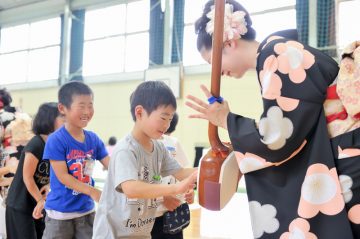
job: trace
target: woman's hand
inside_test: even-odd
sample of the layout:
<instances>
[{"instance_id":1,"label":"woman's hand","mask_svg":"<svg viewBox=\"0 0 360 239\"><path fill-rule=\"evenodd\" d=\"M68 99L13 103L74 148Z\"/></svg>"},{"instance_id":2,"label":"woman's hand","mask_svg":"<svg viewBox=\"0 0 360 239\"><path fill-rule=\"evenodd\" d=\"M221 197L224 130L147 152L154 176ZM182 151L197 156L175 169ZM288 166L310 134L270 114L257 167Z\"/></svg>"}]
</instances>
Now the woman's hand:
<instances>
[{"instance_id":1,"label":"woman's hand","mask_svg":"<svg viewBox=\"0 0 360 239\"><path fill-rule=\"evenodd\" d=\"M188 117L193 118L198 118L205 119L209 121L214 125L227 129L227 117L230 111L227 101L223 101L222 103L215 102L212 104L208 104L196 97L188 94L187 99L191 100L184 103L191 108L197 111L200 114L193 114ZM209 90L203 85L201 85L201 88L208 99L212 96Z\"/></svg>"}]
</instances>

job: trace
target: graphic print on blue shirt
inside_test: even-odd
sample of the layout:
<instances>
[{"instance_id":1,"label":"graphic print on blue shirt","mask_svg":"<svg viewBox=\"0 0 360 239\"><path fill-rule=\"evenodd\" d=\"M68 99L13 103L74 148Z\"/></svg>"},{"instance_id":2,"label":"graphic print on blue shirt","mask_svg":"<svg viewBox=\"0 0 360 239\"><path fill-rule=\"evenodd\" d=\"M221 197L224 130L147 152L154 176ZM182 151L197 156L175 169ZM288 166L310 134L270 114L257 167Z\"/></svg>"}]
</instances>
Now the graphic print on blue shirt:
<instances>
[{"instance_id":1,"label":"graphic print on blue shirt","mask_svg":"<svg viewBox=\"0 0 360 239\"><path fill-rule=\"evenodd\" d=\"M85 168L87 164L88 160L87 159L88 157L92 157L93 151L93 150L86 152L80 151L82 150L72 149L66 157L69 173L75 177L78 180L89 185L94 186L94 182L91 177L91 175L86 175L85 172ZM80 192L73 190L72 194L77 196Z\"/></svg>"},{"instance_id":2,"label":"graphic print on blue shirt","mask_svg":"<svg viewBox=\"0 0 360 239\"><path fill-rule=\"evenodd\" d=\"M94 179L89 175L84 175L84 170L89 158L100 160L107 156L107 152L104 144L98 136L93 132L84 130L85 139L84 142L80 142L74 139L64 127L62 127L50 135L45 146L43 158L49 160L64 161L66 162L69 174L82 182L94 186ZM55 210L61 212L76 212L80 213L89 211L94 208L94 202L89 196L78 192L67 187L59 181L51 165L50 170L50 189L44 209L51 210Z\"/></svg>"}]
</instances>

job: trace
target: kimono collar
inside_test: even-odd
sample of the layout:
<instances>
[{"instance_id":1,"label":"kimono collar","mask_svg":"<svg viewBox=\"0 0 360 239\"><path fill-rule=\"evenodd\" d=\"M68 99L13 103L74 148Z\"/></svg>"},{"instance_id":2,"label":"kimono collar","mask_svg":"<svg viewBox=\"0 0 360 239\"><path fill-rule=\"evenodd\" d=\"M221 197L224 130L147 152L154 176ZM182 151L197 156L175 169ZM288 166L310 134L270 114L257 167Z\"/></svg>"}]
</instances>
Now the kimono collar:
<instances>
[{"instance_id":1,"label":"kimono collar","mask_svg":"<svg viewBox=\"0 0 360 239\"><path fill-rule=\"evenodd\" d=\"M257 53L258 53L262 50L264 45L268 43L267 40L271 37L275 36L279 36L284 38L293 40L297 41L298 39L298 34L297 30L293 29L289 29L291 30L286 30L275 32L270 35L263 40L259 46Z\"/></svg>"}]
</instances>

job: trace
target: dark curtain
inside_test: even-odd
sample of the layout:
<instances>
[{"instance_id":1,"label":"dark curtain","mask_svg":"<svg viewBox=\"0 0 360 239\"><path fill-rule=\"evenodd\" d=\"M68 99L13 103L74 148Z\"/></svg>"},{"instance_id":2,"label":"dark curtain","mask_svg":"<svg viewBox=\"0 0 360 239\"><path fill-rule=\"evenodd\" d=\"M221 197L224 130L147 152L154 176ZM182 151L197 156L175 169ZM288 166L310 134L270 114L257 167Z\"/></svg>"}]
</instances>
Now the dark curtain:
<instances>
[{"instance_id":1,"label":"dark curtain","mask_svg":"<svg viewBox=\"0 0 360 239\"><path fill-rule=\"evenodd\" d=\"M173 32L173 36L171 61L173 63L182 62L183 56L183 45L184 25L184 9L185 1L183 0L175 0L174 3L174 7Z\"/></svg>"},{"instance_id":2,"label":"dark curtain","mask_svg":"<svg viewBox=\"0 0 360 239\"><path fill-rule=\"evenodd\" d=\"M164 35L164 14L161 9L161 1L159 0L151 0L150 3L150 10L151 8L150 17L149 42L149 64L150 66L157 65L162 65L163 63L163 53L164 43L163 39Z\"/></svg>"}]
</instances>

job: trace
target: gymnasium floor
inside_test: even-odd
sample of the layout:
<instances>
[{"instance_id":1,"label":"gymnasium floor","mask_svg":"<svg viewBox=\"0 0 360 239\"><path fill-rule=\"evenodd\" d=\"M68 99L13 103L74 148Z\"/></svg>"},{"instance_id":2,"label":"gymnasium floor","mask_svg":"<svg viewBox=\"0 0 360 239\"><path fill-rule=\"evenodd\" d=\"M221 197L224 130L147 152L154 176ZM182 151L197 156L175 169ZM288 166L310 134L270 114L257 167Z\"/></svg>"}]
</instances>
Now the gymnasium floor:
<instances>
[{"instance_id":1,"label":"gymnasium floor","mask_svg":"<svg viewBox=\"0 0 360 239\"><path fill-rule=\"evenodd\" d=\"M252 239L253 237L251 229L251 223L249 215L247 198L246 193L236 193L226 207L221 211L210 211L201 207L196 203L190 206L191 212L191 224L184 230L184 239Z\"/></svg>"}]
</instances>

